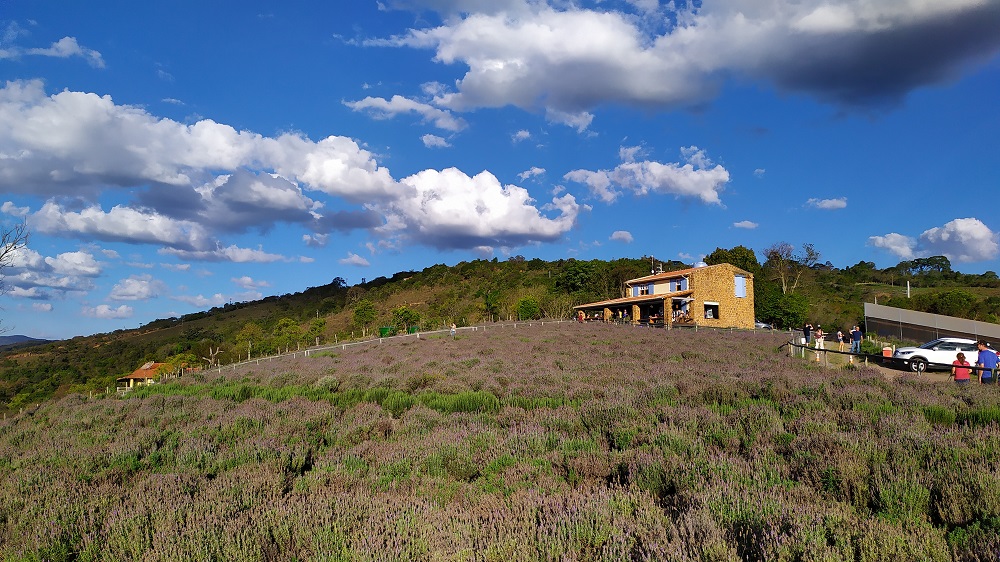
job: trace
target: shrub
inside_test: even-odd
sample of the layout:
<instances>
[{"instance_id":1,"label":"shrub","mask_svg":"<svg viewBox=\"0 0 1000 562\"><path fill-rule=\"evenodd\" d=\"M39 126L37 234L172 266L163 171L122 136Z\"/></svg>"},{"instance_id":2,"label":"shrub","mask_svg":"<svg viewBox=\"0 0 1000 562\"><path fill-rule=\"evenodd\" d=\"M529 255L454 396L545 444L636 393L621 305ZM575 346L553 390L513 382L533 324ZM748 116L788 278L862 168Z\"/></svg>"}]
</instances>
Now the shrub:
<instances>
[{"instance_id":1,"label":"shrub","mask_svg":"<svg viewBox=\"0 0 1000 562\"><path fill-rule=\"evenodd\" d=\"M932 405L923 407L923 413L926 420L933 425L953 425L957 418L955 411L949 407Z\"/></svg>"}]
</instances>

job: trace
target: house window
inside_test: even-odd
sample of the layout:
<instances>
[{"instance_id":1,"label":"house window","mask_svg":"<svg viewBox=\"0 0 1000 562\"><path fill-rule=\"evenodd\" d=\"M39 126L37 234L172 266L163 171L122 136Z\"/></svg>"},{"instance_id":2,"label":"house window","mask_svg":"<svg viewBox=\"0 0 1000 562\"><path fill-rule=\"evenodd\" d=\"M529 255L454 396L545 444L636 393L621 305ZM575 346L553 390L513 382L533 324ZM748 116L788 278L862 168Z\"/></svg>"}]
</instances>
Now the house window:
<instances>
[{"instance_id":1,"label":"house window","mask_svg":"<svg viewBox=\"0 0 1000 562\"><path fill-rule=\"evenodd\" d=\"M653 282L648 284L642 285L638 287L638 296L644 296L648 295L653 294Z\"/></svg>"},{"instance_id":2,"label":"house window","mask_svg":"<svg viewBox=\"0 0 1000 562\"><path fill-rule=\"evenodd\" d=\"M719 319L719 303L715 302L704 302L704 315L705 319Z\"/></svg>"},{"instance_id":3,"label":"house window","mask_svg":"<svg viewBox=\"0 0 1000 562\"><path fill-rule=\"evenodd\" d=\"M735 296L741 298L745 298L747 295L747 290L746 277L741 275L736 275L734 279L735 283Z\"/></svg>"}]
</instances>

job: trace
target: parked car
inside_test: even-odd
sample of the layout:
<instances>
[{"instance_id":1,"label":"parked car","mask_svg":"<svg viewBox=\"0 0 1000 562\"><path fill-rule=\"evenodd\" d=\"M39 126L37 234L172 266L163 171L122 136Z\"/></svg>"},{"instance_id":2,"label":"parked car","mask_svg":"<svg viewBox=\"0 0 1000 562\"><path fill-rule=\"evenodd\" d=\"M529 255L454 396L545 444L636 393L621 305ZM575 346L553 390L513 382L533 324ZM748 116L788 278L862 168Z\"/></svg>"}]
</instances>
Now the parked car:
<instances>
[{"instance_id":1,"label":"parked car","mask_svg":"<svg viewBox=\"0 0 1000 562\"><path fill-rule=\"evenodd\" d=\"M958 352L963 352L969 364L974 364L978 355L978 349L975 340L960 338L947 337L936 339L916 347L903 347L897 348L892 358L894 362L900 364L914 372L921 372L929 369L936 370L950 369L951 364L955 361Z\"/></svg>"},{"instance_id":2,"label":"parked car","mask_svg":"<svg viewBox=\"0 0 1000 562\"><path fill-rule=\"evenodd\" d=\"M773 329L772 325L758 320L759 321L755 321L755 328L758 329L764 329L769 330Z\"/></svg>"}]
</instances>

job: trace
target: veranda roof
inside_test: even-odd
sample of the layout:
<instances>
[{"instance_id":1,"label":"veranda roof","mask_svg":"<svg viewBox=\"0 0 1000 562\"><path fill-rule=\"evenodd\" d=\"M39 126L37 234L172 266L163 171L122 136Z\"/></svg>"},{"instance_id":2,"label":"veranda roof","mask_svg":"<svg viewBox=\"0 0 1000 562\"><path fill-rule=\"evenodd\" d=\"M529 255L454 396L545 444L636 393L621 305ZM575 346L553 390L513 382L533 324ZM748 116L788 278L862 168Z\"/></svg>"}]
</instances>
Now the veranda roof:
<instances>
[{"instance_id":1,"label":"veranda roof","mask_svg":"<svg viewBox=\"0 0 1000 562\"><path fill-rule=\"evenodd\" d=\"M689 290L677 291L669 293L650 295L645 295L619 298L580 305L573 307L575 309L583 309L606 308L621 305L639 304L649 302L665 301L669 299L688 296L693 294L693 290Z\"/></svg>"}]
</instances>

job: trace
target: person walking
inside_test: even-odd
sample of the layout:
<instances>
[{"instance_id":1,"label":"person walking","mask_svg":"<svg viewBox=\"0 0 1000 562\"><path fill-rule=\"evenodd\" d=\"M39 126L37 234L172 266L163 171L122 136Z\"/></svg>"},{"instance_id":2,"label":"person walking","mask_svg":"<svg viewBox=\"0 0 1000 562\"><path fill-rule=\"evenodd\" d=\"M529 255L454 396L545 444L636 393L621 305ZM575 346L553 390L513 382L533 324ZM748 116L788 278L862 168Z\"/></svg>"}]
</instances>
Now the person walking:
<instances>
[{"instance_id":1,"label":"person walking","mask_svg":"<svg viewBox=\"0 0 1000 562\"><path fill-rule=\"evenodd\" d=\"M950 378L952 378L956 384L962 385L966 385L970 383L971 365L966 360L966 356L960 351L957 355L952 367Z\"/></svg>"},{"instance_id":2,"label":"person walking","mask_svg":"<svg viewBox=\"0 0 1000 562\"><path fill-rule=\"evenodd\" d=\"M859 326L855 325L850 333L851 337L851 344L850 353L861 353L861 345L862 333Z\"/></svg>"},{"instance_id":3,"label":"person walking","mask_svg":"<svg viewBox=\"0 0 1000 562\"><path fill-rule=\"evenodd\" d=\"M995 351L988 348L986 342L978 340L977 345L979 352L976 362L976 366L980 369L978 370L980 384L993 384L995 381L995 373L998 363L998 357Z\"/></svg>"}]
</instances>

